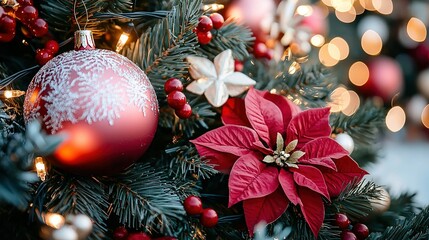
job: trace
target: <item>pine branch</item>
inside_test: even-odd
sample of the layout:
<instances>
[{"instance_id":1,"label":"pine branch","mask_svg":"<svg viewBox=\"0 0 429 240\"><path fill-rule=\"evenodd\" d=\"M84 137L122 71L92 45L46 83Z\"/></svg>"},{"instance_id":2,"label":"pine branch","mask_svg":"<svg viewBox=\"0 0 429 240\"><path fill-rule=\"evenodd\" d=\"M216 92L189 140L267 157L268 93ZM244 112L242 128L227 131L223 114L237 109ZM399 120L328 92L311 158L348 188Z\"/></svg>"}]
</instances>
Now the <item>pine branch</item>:
<instances>
[{"instance_id":1,"label":"pine branch","mask_svg":"<svg viewBox=\"0 0 429 240\"><path fill-rule=\"evenodd\" d=\"M356 113L351 116L348 116L342 113L337 113L331 114L330 122L334 133L347 132L353 139L355 143L356 148L364 147L374 147L374 144L379 136L380 130L385 128L384 121L385 115L383 109L375 106L373 102L368 100L362 104L356 112Z\"/></svg>"},{"instance_id":2,"label":"pine branch","mask_svg":"<svg viewBox=\"0 0 429 240\"><path fill-rule=\"evenodd\" d=\"M188 65L184 60L188 55L196 55L195 49L197 45L196 35L192 31L198 23L198 19L202 12L200 8L201 4L200 0L193 1L187 0L179 2L177 6L174 6L166 18L156 21L158 22L146 30L137 41L131 44L124 51L124 55L130 59L142 69L143 69L151 81L157 94L159 101L165 100L165 95L163 86L166 79L172 77L176 77L180 78L187 73Z\"/></svg>"},{"instance_id":3,"label":"pine branch","mask_svg":"<svg viewBox=\"0 0 429 240\"><path fill-rule=\"evenodd\" d=\"M361 220L365 218L373 211L370 200L379 198L380 188L372 182L366 181L362 181L356 185L354 184L349 184L337 198L333 199L330 208L334 208L334 210L327 209L329 214L332 217L334 214L339 212L344 213L353 221Z\"/></svg>"},{"instance_id":4,"label":"pine branch","mask_svg":"<svg viewBox=\"0 0 429 240\"><path fill-rule=\"evenodd\" d=\"M120 223L132 228L145 228L145 231L162 233L166 235L174 235L179 230L181 222L185 221L186 215L180 199L174 192L174 184L168 180L162 170L153 168L147 163L138 163L124 173L118 176L116 180L110 185L109 190L110 195L113 200L112 205L109 209L109 213L115 213L119 218Z\"/></svg>"},{"instance_id":5,"label":"pine branch","mask_svg":"<svg viewBox=\"0 0 429 240\"><path fill-rule=\"evenodd\" d=\"M421 239L421 240L429 238L429 207L424 208L419 214L408 218L404 220L399 220L395 226L388 227L383 233L376 233L370 235L369 239L374 240L384 240L384 239L388 240L392 239L399 240L405 240L412 239L414 240Z\"/></svg>"},{"instance_id":6,"label":"pine branch","mask_svg":"<svg viewBox=\"0 0 429 240\"><path fill-rule=\"evenodd\" d=\"M106 32L110 24L109 20L101 20L94 17L93 15L98 12L110 12L114 13L131 12L133 5L133 0L113 0L109 1L87 0L76 1L76 8L77 22L83 27L85 24L87 30L92 30L95 38L101 38ZM62 36L64 40L72 35L74 31L78 29L73 13L74 5L74 0L52 0L48 1L42 1L39 9L41 17L48 22L50 31L55 32L55 36ZM88 21L86 18L86 10L88 13Z\"/></svg>"},{"instance_id":7,"label":"pine branch","mask_svg":"<svg viewBox=\"0 0 429 240\"><path fill-rule=\"evenodd\" d=\"M219 172L213 168L213 166L206 161L201 158L195 148L195 147L188 145L182 145L184 146L174 147L166 149L166 153L170 156L167 159L168 163L169 175L175 179L185 179L190 177L197 180L202 179L202 180L209 179L213 175Z\"/></svg>"},{"instance_id":8,"label":"pine branch","mask_svg":"<svg viewBox=\"0 0 429 240\"><path fill-rule=\"evenodd\" d=\"M214 31L212 40L209 44L205 45L201 45L200 51L210 59L212 60L221 52L228 49L231 49L233 54L234 59L243 60L249 56L247 49L253 44L254 38L250 29L241 25L238 25L231 20L226 22L219 30Z\"/></svg>"},{"instance_id":9,"label":"pine branch","mask_svg":"<svg viewBox=\"0 0 429 240\"><path fill-rule=\"evenodd\" d=\"M34 205L33 210L41 220L41 213L48 211L64 215L81 213L87 215L93 220L94 224L93 230L89 238L98 240L107 239L106 233L107 231L106 221L108 216L106 211L109 205L105 191L105 186L98 179L91 177L82 177L73 175L63 174L52 170L51 176L45 181L40 184L36 192L34 199Z\"/></svg>"},{"instance_id":10,"label":"pine branch","mask_svg":"<svg viewBox=\"0 0 429 240\"><path fill-rule=\"evenodd\" d=\"M55 135L47 136L40 132L40 124L37 122L33 122L28 125L26 134L18 133L9 135L4 132L1 133L0 140L0 201L5 202L19 208L24 209L28 206L30 185L28 184L36 182L38 178L34 172L32 171L33 155L43 156L51 153L62 140L63 139Z\"/></svg>"}]
</instances>

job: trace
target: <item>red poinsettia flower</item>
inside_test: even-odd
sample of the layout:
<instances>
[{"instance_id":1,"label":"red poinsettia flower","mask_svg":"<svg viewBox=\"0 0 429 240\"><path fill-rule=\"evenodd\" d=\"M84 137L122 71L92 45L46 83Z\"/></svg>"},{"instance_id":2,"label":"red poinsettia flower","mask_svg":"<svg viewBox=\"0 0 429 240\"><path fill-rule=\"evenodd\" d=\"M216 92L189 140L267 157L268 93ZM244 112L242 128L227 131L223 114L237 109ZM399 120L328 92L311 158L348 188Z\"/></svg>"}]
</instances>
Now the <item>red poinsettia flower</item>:
<instances>
[{"instance_id":1,"label":"red poinsettia flower","mask_svg":"<svg viewBox=\"0 0 429 240\"><path fill-rule=\"evenodd\" d=\"M250 89L245 99L232 98L223 106L222 117L225 126L213 130L192 141L195 145L200 155L204 156L217 165L217 169L230 174L229 179L229 207L243 200L244 213L249 232L253 234L253 228L258 222L263 221L270 223L279 218L285 211L290 203L294 205L299 205L305 219L316 237L324 221L324 209L323 198L329 201L331 197L337 196L352 181L359 181L366 174L349 155L347 151L334 140L330 138L331 130L329 123L329 108L319 108L302 111L290 101L281 96Z\"/></svg>"}]
</instances>

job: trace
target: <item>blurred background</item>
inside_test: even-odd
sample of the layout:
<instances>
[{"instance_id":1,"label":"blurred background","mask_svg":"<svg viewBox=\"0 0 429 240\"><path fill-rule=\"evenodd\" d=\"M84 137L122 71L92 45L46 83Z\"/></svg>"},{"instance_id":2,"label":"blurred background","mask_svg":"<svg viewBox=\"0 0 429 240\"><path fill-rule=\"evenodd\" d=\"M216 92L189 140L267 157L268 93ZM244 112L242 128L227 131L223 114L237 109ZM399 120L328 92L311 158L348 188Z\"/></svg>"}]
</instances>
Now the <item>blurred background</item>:
<instances>
[{"instance_id":1,"label":"blurred background","mask_svg":"<svg viewBox=\"0 0 429 240\"><path fill-rule=\"evenodd\" d=\"M265 0L234 0L226 5L223 10L225 15L239 20L250 27L258 38L253 50L256 57L260 42L269 49L267 58L281 59L284 55L284 46L289 46L294 56L309 56L308 61L319 62L330 69L342 84L332 95L332 111L341 111L348 115L354 114L359 107L363 99L369 99L386 108L385 133L380 138L379 150L376 161L369 163L365 168L371 173L370 177L378 183L387 187L393 196L404 192L417 193L415 200L422 206L429 204L429 189L426 185L429 180L429 42L427 38L427 28L429 24L429 1L425 0L325 0L319 1L291 0L287 1ZM292 17L295 10L299 17ZM292 67L289 71L297 70Z\"/></svg>"}]
</instances>

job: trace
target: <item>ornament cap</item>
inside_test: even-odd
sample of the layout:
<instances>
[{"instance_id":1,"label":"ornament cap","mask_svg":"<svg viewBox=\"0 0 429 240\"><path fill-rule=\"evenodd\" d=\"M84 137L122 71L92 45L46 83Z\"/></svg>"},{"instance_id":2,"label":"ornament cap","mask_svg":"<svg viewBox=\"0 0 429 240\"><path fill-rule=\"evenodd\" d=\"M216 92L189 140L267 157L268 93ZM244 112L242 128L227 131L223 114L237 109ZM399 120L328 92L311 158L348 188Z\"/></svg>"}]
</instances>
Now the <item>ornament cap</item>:
<instances>
[{"instance_id":1,"label":"ornament cap","mask_svg":"<svg viewBox=\"0 0 429 240\"><path fill-rule=\"evenodd\" d=\"M74 43L74 49L77 50L91 50L95 49L95 42L93 36L92 31L88 30L80 30L75 32Z\"/></svg>"}]
</instances>

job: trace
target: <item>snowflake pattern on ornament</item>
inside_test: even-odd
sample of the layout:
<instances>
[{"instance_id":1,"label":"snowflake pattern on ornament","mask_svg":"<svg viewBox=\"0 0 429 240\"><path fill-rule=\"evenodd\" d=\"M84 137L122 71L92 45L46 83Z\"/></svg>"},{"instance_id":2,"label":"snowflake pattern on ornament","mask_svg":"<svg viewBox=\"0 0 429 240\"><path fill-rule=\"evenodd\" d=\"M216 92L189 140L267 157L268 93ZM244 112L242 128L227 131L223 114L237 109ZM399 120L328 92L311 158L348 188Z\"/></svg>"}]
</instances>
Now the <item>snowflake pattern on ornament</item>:
<instances>
[{"instance_id":1,"label":"snowflake pattern on ornament","mask_svg":"<svg viewBox=\"0 0 429 240\"><path fill-rule=\"evenodd\" d=\"M154 90L144 72L131 61L123 56L107 50L96 49L94 50L70 51L57 56L40 69L31 82L27 91L27 96L24 106L26 121L33 119L41 119L53 134L63 127L64 122L76 123L80 121L85 121L89 124L102 121L108 121L110 125L114 124L115 119L119 119L121 114L127 106L134 105L146 116L146 111L150 110L158 115L158 104ZM42 104L46 110L46 115L40 115Z\"/></svg>"}]
</instances>

